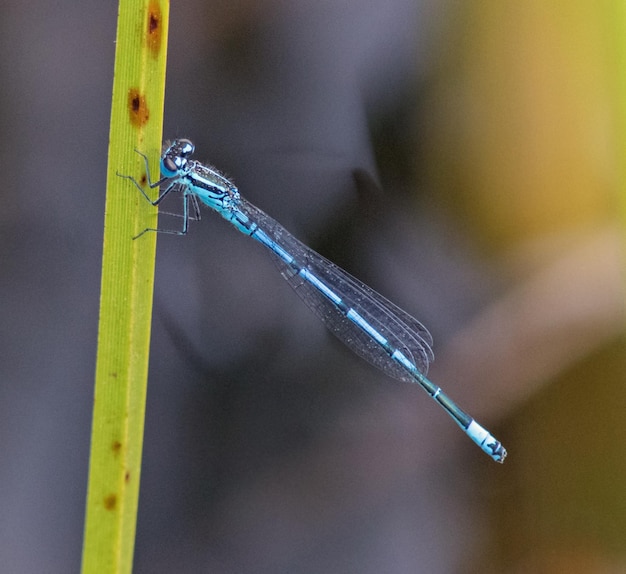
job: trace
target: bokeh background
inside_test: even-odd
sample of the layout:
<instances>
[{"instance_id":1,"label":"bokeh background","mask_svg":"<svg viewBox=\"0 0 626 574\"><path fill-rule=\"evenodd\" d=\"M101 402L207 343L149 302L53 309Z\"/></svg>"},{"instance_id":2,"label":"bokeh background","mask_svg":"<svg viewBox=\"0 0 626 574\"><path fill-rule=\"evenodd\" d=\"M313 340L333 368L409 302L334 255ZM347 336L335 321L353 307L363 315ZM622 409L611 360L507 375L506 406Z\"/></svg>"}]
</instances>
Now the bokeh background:
<instances>
[{"instance_id":1,"label":"bokeh background","mask_svg":"<svg viewBox=\"0 0 626 574\"><path fill-rule=\"evenodd\" d=\"M152 352L135 563L135 572L304 573L626 573L626 462L624 308L622 267L624 150L623 16L618 2L448 2L396 0L188 2L172 3L165 136L193 138L199 155L232 176L243 194L302 239L419 317L434 333L436 358L429 375L506 445L510 456L502 467L486 458L418 388L392 381L343 349L290 290L263 251L207 212L186 238L159 237ZM116 21L114 2L4 2L0 22L0 160L3 172L0 262L0 573L77 572L80 566L96 342L107 144Z\"/></svg>"}]
</instances>

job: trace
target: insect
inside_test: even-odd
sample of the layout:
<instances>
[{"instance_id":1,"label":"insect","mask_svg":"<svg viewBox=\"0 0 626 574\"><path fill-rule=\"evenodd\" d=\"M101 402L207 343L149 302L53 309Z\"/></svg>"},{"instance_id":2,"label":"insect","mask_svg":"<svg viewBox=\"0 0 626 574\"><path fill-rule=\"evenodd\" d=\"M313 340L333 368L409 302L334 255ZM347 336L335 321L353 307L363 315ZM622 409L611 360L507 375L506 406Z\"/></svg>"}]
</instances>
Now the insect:
<instances>
[{"instance_id":1,"label":"insect","mask_svg":"<svg viewBox=\"0 0 626 574\"><path fill-rule=\"evenodd\" d=\"M147 232L159 232L186 235L190 219L200 219L199 201L218 213L238 230L266 247L275 260L283 276L303 301L322 321L331 332L356 353L391 377L407 382L419 384L482 450L495 461L502 463L507 453L501 443L462 409L435 384L426 377L429 363L433 358L431 334L420 322L388 300L298 240L276 221L242 197L235 185L218 171L190 158L195 150L194 144L186 139L175 139L163 152L160 163L161 179L151 182L147 157L139 151L145 161L149 188L164 187L158 198L152 201L138 182L132 176L121 176L131 180L147 200L156 207L171 193L181 193L183 198L183 224L181 230L144 229L135 239Z\"/></svg>"}]
</instances>

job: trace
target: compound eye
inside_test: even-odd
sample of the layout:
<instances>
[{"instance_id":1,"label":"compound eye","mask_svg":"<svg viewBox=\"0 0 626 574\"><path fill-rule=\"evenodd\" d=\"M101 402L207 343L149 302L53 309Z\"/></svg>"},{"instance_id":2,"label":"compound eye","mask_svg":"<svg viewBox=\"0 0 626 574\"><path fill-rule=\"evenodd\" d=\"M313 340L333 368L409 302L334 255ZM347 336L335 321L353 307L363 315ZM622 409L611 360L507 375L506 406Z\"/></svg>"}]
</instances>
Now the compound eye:
<instances>
[{"instance_id":1,"label":"compound eye","mask_svg":"<svg viewBox=\"0 0 626 574\"><path fill-rule=\"evenodd\" d=\"M161 161L161 171L165 177L171 177L175 176L178 170L178 167L174 159L170 156L165 156Z\"/></svg>"},{"instance_id":2,"label":"compound eye","mask_svg":"<svg viewBox=\"0 0 626 574\"><path fill-rule=\"evenodd\" d=\"M190 140L186 139L178 139L179 149L179 154L184 157L187 157L192 154L195 150L195 146Z\"/></svg>"}]
</instances>

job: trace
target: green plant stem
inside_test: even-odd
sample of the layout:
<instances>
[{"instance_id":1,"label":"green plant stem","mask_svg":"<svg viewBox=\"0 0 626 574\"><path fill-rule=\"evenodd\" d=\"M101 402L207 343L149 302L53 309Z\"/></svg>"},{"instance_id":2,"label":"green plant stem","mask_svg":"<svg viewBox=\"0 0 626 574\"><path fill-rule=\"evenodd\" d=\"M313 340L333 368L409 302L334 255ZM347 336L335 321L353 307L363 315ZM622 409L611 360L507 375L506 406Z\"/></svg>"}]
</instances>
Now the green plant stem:
<instances>
[{"instance_id":1,"label":"green plant stem","mask_svg":"<svg viewBox=\"0 0 626 574\"><path fill-rule=\"evenodd\" d=\"M156 234L147 234L137 241L132 239L142 228L155 226L156 209L147 203L127 180L119 177L116 172L132 175L140 182L146 174L143 159L133 150L154 151L161 146L169 6L168 0L120 0L119 7L108 161L100 310L91 447L82 568L84 574L128 573L132 571L144 423L156 246Z\"/></svg>"}]
</instances>

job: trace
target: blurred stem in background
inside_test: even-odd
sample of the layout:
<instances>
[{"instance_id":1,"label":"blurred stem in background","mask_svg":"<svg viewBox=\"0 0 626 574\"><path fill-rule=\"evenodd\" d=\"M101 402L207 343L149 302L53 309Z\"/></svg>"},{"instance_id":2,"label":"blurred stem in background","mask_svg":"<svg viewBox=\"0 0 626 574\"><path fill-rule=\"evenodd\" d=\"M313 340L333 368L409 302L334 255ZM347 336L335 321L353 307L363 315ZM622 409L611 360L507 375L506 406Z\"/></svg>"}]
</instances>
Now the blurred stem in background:
<instances>
[{"instance_id":1,"label":"blurred stem in background","mask_svg":"<svg viewBox=\"0 0 626 574\"><path fill-rule=\"evenodd\" d=\"M624 483L626 425L620 405L625 402L624 303L620 252L624 242L624 209L619 207L624 187L625 17L622 3L585 1L546 3L535 1L520 4L470 2L458 7L432 93L427 126L429 182L443 193L448 208L508 274L508 283L515 286L486 308L449 343L443 380L458 375L495 405L497 393L508 393L512 403L519 405L501 436L511 454L501 475L501 494L491 497L499 538L493 541L471 571L596 572L604 564L626 564L626 495Z\"/></svg>"}]
</instances>

